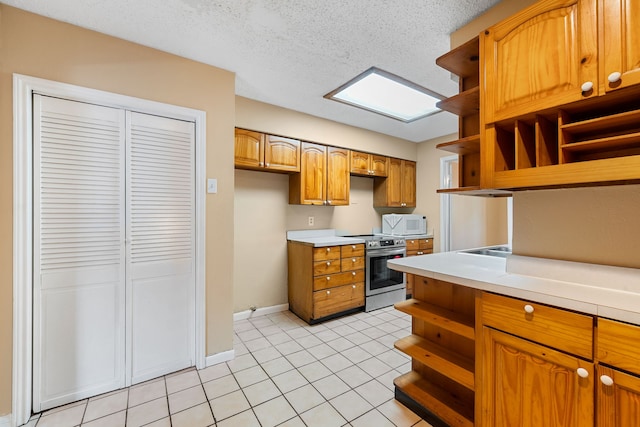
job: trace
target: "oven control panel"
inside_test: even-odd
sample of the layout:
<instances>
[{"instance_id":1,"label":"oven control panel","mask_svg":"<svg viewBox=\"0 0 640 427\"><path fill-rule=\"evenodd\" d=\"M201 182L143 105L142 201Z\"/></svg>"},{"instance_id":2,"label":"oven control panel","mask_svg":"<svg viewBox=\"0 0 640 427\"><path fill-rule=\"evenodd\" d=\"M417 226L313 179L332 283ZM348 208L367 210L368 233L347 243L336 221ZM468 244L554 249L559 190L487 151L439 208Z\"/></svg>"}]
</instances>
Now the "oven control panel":
<instances>
[{"instance_id":1,"label":"oven control panel","mask_svg":"<svg viewBox=\"0 0 640 427\"><path fill-rule=\"evenodd\" d=\"M367 241L367 248L398 247L402 247L406 246L405 239L381 239L379 240L375 240Z\"/></svg>"}]
</instances>

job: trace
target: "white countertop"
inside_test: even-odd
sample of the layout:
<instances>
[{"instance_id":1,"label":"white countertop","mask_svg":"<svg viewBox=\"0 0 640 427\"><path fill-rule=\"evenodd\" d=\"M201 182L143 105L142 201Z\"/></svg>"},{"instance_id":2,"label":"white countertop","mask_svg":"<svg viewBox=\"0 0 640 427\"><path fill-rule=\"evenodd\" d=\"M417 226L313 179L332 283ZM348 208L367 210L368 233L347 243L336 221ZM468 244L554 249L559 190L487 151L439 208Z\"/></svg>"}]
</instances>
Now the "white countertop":
<instances>
[{"instance_id":1,"label":"white countertop","mask_svg":"<svg viewBox=\"0 0 640 427\"><path fill-rule=\"evenodd\" d=\"M365 240L360 238L348 237L338 235L338 231L331 229L322 229L318 230L311 230L289 231L287 233L287 239L293 241L310 245L316 247L321 247L352 244L360 244L365 243Z\"/></svg>"},{"instance_id":2,"label":"white countertop","mask_svg":"<svg viewBox=\"0 0 640 427\"><path fill-rule=\"evenodd\" d=\"M405 258L388 261L389 267L396 270L445 281L473 288L497 293L609 318L640 324L640 269L606 266L510 255L507 259L503 258L454 252L446 252Z\"/></svg>"}]
</instances>

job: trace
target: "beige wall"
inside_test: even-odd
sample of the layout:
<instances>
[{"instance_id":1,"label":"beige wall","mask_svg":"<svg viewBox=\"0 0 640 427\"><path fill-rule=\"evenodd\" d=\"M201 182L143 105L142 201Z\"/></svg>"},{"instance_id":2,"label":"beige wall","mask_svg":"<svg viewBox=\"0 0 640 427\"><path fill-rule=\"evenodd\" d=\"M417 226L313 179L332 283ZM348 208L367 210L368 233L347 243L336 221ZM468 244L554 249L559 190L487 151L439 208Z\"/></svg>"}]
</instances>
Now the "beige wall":
<instances>
[{"instance_id":1,"label":"beige wall","mask_svg":"<svg viewBox=\"0 0 640 427\"><path fill-rule=\"evenodd\" d=\"M640 185L528 191L514 193L514 225L513 248L515 253L531 256L628 267L640 268Z\"/></svg>"},{"instance_id":2,"label":"beige wall","mask_svg":"<svg viewBox=\"0 0 640 427\"><path fill-rule=\"evenodd\" d=\"M265 307L287 303L287 268L286 231L306 229L332 229L343 230L353 234L371 233L372 229L381 226L381 214L395 211L391 209L373 208L373 178L351 177L350 205L344 207L288 205L289 175L242 170L235 170L235 191L234 312L247 310L250 306ZM404 140L360 129L237 96L236 103L236 126L305 140L318 142L412 160L416 160L417 145ZM308 227L308 216L314 216L315 226ZM403 213L420 212L419 210L401 209Z\"/></svg>"},{"instance_id":3,"label":"beige wall","mask_svg":"<svg viewBox=\"0 0 640 427\"><path fill-rule=\"evenodd\" d=\"M12 334L12 194L13 161L12 146L12 74L17 73L207 111L207 176L218 178L218 194L206 196L206 266L207 355L231 349L233 338L232 320L233 278L233 193L234 187L233 152L234 96L234 74L138 45L28 13L0 4L0 284L0 415L11 412Z\"/></svg>"}]
</instances>

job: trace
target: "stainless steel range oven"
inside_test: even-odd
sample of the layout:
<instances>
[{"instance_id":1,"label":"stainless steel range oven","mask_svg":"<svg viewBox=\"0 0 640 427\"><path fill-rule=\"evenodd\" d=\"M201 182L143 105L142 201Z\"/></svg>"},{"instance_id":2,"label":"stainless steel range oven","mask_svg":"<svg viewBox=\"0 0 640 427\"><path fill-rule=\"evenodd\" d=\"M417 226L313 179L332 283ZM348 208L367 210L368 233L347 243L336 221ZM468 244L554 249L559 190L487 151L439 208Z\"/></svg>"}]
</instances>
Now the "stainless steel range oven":
<instances>
[{"instance_id":1,"label":"stainless steel range oven","mask_svg":"<svg viewBox=\"0 0 640 427\"><path fill-rule=\"evenodd\" d=\"M406 246L405 239L395 236L374 235L356 236L365 239L365 254L366 258L365 277L365 312L389 306L406 298L406 287L405 274L388 268L386 263L390 259L406 257Z\"/></svg>"}]
</instances>

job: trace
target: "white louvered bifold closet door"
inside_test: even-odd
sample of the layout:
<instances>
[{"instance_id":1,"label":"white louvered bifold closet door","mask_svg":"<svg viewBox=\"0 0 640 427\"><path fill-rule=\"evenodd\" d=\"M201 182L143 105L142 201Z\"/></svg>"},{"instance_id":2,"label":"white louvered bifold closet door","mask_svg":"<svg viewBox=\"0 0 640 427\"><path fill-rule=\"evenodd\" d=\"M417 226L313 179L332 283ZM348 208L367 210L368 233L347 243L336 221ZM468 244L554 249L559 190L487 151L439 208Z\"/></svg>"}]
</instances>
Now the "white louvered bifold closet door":
<instances>
[{"instance_id":1,"label":"white louvered bifold closet door","mask_svg":"<svg viewBox=\"0 0 640 427\"><path fill-rule=\"evenodd\" d=\"M127 194L128 286L131 304L130 333L131 352L130 377L134 384L164 374L195 365L195 197L194 187L195 125L190 122L130 112L128 113Z\"/></svg>"},{"instance_id":2,"label":"white louvered bifold closet door","mask_svg":"<svg viewBox=\"0 0 640 427\"><path fill-rule=\"evenodd\" d=\"M33 389L34 411L42 410L125 386L125 207L124 203L125 173L125 111L38 95L34 95L34 337Z\"/></svg>"}]
</instances>

